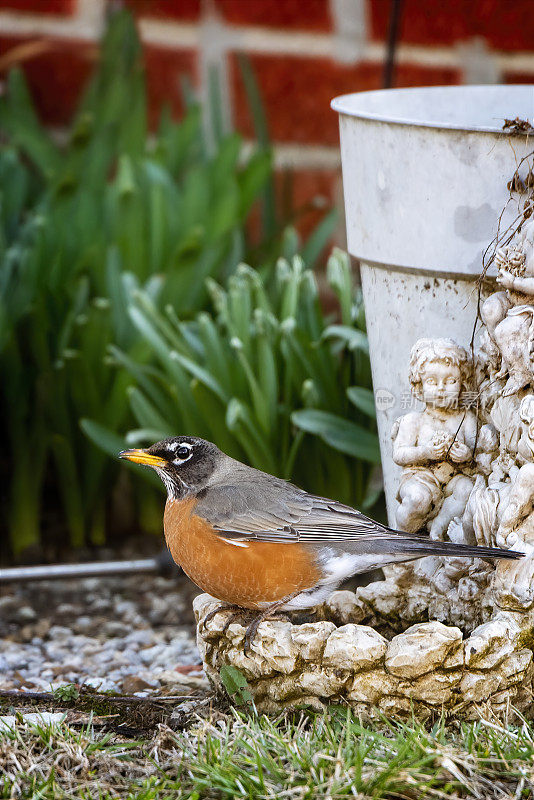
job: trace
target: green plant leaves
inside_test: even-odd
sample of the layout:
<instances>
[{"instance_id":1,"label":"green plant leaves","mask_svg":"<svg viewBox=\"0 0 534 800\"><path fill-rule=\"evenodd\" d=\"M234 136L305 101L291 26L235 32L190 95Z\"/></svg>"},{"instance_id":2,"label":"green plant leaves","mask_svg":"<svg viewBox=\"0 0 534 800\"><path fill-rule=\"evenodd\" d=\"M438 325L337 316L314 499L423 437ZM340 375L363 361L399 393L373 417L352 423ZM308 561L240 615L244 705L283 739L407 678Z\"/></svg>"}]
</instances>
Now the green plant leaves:
<instances>
[{"instance_id":1,"label":"green plant leaves","mask_svg":"<svg viewBox=\"0 0 534 800\"><path fill-rule=\"evenodd\" d=\"M250 705L253 703L253 698L247 681L243 674L233 665L223 665L220 670L220 677L223 685L230 698L237 706Z\"/></svg>"},{"instance_id":2,"label":"green plant leaves","mask_svg":"<svg viewBox=\"0 0 534 800\"><path fill-rule=\"evenodd\" d=\"M327 278L328 282L337 295L341 306L341 317L343 325L350 326L352 322L352 312L353 294L350 261L348 254L338 248L334 248L332 254L328 260L327 267Z\"/></svg>"},{"instance_id":3,"label":"green plant leaves","mask_svg":"<svg viewBox=\"0 0 534 800\"><path fill-rule=\"evenodd\" d=\"M372 419L376 418L376 412L373 391L365 387L353 386L347 389L347 395L353 404L361 411Z\"/></svg>"},{"instance_id":4,"label":"green plant leaves","mask_svg":"<svg viewBox=\"0 0 534 800\"><path fill-rule=\"evenodd\" d=\"M11 72L0 105L0 368L9 377L0 403L7 462L14 465L8 476L10 542L16 552L56 532L43 523L53 516L57 528L67 529L73 546L103 540L105 520L113 532L114 489L130 467L111 457L126 444L117 431L145 437L180 431L215 438L233 455L284 475L290 464L297 465L290 414L299 405L308 367L322 403L341 414L350 403L344 392L350 371L352 384L367 383L363 368L348 366L344 342L321 338L325 326L318 305L315 281L298 259L280 266L279 282L271 281L274 264L283 251L292 260L300 248L298 236L275 215L272 158L263 111L250 65L241 59L243 77L258 133L259 145L245 148L240 135L227 131L215 73L212 77L211 113L204 115L196 99L186 89L186 115L177 123L164 111L157 133L148 137L143 53L132 15L123 10L110 12L98 63L63 142L57 144L37 116L21 71ZM335 215L326 215L304 247L307 257L315 262L330 235ZM249 218L256 201L262 201L263 227L259 243L250 243ZM135 515L150 504L154 492L139 482L132 495ZM262 274L240 265L241 260L261 255ZM346 278L346 265L338 254L338 274ZM151 482L155 476L143 469L134 472ZM297 325L293 343L286 323ZM50 514L50 502L62 505Z\"/></svg>"},{"instance_id":5,"label":"green plant leaves","mask_svg":"<svg viewBox=\"0 0 534 800\"><path fill-rule=\"evenodd\" d=\"M120 451L126 449L127 445L124 438L111 431L101 424L86 418L80 419L80 425L85 434L101 449L113 458L117 457Z\"/></svg>"},{"instance_id":6,"label":"green plant leaves","mask_svg":"<svg viewBox=\"0 0 534 800\"><path fill-rule=\"evenodd\" d=\"M118 460L118 453L131 445L128 441L94 420L85 418L80 421L80 426L87 438L103 451L108 454L111 459ZM157 488L162 489L161 483L159 479L153 472L131 462L127 462L127 467L136 473Z\"/></svg>"},{"instance_id":7,"label":"green plant leaves","mask_svg":"<svg viewBox=\"0 0 534 800\"><path fill-rule=\"evenodd\" d=\"M319 436L329 445L351 456L373 463L380 463L380 454L377 436L351 421L325 411L312 409L303 409L295 412L291 415L292 422L302 430Z\"/></svg>"},{"instance_id":8,"label":"green plant leaves","mask_svg":"<svg viewBox=\"0 0 534 800\"><path fill-rule=\"evenodd\" d=\"M60 165L60 155L46 130L40 123L37 117L30 94L21 70L17 68L11 71L8 78L7 89L2 98L0 105L0 128L7 132L12 143L23 151L35 163L46 178L50 178L55 175Z\"/></svg>"},{"instance_id":9,"label":"green plant leaves","mask_svg":"<svg viewBox=\"0 0 534 800\"><path fill-rule=\"evenodd\" d=\"M302 250L302 256L304 261L310 268L314 267L331 238L338 223L339 218L337 209L333 209L323 218L309 237Z\"/></svg>"},{"instance_id":10,"label":"green plant leaves","mask_svg":"<svg viewBox=\"0 0 534 800\"><path fill-rule=\"evenodd\" d=\"M369 348L367 336L365 332L356 328L346 325L330 325L323 331L323 338L336 338L340 340L351 350L359 350L367 354L369 353Z\"/></svg>"},{"instance_id":11,"label":"green plant leaves","mask_svg":"<svg viewBox=\"0 0 534 800\"><path fill-rule=\"evenodd\" d=\"M209 283L214 313L200 312L194 320L181 320L170 305L162 312L141 292L134 295L130 310L131 320L150 347L163 372L142 369L114 347L116 356L137 383L137 389L130 389L131 406L139 425L155 434L183 431L214 440L222 449L256 467L292 480L319 494L330 490L342 500L356 504L365 501L372 465L380 461L372 391L368 386L354 385L353 380L369 381L366 333L354 325L328 326L317 301L318 293L314 276L298 257L278 262L275 282L268 282L247 265L241 265L225 286ZM312 466L319 458L324 471Z\"/></svg>"}]
</instances>

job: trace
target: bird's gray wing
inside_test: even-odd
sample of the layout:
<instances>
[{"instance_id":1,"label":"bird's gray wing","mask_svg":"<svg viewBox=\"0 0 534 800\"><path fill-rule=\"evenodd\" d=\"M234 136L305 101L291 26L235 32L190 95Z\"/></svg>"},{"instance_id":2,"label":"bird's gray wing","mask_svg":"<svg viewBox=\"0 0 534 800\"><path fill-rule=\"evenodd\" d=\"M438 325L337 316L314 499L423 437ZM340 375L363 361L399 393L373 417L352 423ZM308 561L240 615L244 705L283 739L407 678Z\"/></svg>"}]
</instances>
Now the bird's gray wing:
<instances>
[{"instance_id":1,"label":"bird's gray wing","mask_svg":"<svg viewBox=\"0 0 534 800\"><path fill-rule=\"evenodd\" d=\"M386 530L383 526L369 519L356 510L337 502L311 495L279 479L271 479L270 481L262 480L260 484L254 481L240 481L232 485L214 486L209 488L204 496L199 499L195 510L198 515L206 518L217 532L226 538L244 541L251 540L271 542L325 542L357 537L368 534L375 535Z\"/></svg>"},{"instance_id":2,"label":"bird's gray wing","mask_svg":"<svg viewBox=\"0 0 534 800\"><path fill-rule=\"evenodd\" d=\"M207 519L218 534L223 538L237 543L253 541L312 544L354 554L412 554L413 558L427 554L470 557L491 557L520 558L522 553L486 547L478 547L432 540L428 536L399 532L372 520L355 509L335 501L309 494L288 483L269 476L270 481L237 481L233 484L211 486L199 500L195 509L196 514Z\"/></svg>"}]
</instances>

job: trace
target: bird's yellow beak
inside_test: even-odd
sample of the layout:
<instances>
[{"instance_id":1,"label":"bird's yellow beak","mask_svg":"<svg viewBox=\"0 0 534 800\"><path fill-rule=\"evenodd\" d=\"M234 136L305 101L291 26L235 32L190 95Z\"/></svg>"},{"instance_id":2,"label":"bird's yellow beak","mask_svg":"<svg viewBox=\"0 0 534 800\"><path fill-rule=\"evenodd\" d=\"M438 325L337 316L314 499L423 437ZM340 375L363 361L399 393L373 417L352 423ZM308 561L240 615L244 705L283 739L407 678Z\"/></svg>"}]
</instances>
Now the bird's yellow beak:
<instances>
[{"instance_id":1,"label":"bird's yellow beak","mask_svg":"<svg viewBox=\"0 0 534 800\"><path fill-rule=\"evenodd\" d=\"M142 449L131 449L119 452L119 457L137 463L144 465L163 468L168 466L168 462L163 458L153 455Z\"/></svg>"}]
</instances>

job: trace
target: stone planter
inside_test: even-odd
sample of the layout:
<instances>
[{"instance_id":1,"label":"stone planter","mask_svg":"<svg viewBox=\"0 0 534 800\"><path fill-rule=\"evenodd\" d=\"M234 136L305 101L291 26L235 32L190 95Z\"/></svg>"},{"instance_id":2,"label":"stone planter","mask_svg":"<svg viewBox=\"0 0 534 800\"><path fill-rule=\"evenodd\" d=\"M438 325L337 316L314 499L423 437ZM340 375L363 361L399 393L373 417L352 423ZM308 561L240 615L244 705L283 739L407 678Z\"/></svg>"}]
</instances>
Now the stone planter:
<instances>
[{"instance_id":1,"label":"stone planter","mask_svg":"<svg viewBox=\"0 0 534 800\"><path fill-rule=\"evenodd\" d=\"M243 649L246 620L233 622L224 630L230 612L223 612L212 618L204 630L203 619L219 603L205 593L195 598L194 609L199 628L198 644L207 676L214 687L224 694L219 669L228 663L238 668L248 683L258 710L267 713L304 706L320 709L330 703L349 703L362 718L371 719L381 714L409 715L414 711L421 719L443 709L468 718L477 718L483 706L495 713L505 712L512 704L529 715L532 703L532 653L514 613L503 612L491 622L479 626L466 638L459 628L434 621L413 624L404 630L397 616L398 634L388 621L378 619L366 601L377 607L375 589L380 596L383 583L371 585L357 594L347 591L334 592L327 603L318 610L319 621L305 623L277 620L261 622L251 654L245 655ZM383 599L390 609L396 599L394 595Z\"/></svg>"},{"instance_id":2,"label":"stone planter","mask_svg":"<svg viewBox=\"0 0 534 800\"><path fill-rule=\"evenodd\" d=\"M391 425L411 401L406 369L414 342L424 336L447 336L467 347L476 317L477 294L473 283L481 272L483 252L496 234L498 219L508 199L507 186L520 159L532 150L532 141L502 131L504 119L532 119L534 90L532 86L512 86L438 87L363 92L335 98L331 107L340 114L340 135L348 249L360 261L375 392L382 462L389 519L393 523L394 500L400 472L391 457ZM511 223L516 209L511 205L506 208L500 225L503 230Z\"/></svg>"},{"instance_id":3,"label":"stone planter","mask_svg":"<svg viewBox=\"0 0 534 800\"><path fill-rule=\"evenodd\" d=\"M352 592L337 592L307 620L297 617L261 622L249 656L242 651L247 616L232 622L224 611L203 625L216 600L204 594L195 600L199 647L209 679L220 689L220 667L231 663L245 675L259 710L270 711L306 704L321 707L330 702L348 702L362 715L419 713L423 717L441 709L466 717L478 716L482 705L500 714L512 705L532 717L534 620L534 146L525 135L502 133L503 119L528 118L533 110L534 87L459 87L372 92L338 98L332 105L339 112L349 251L360 259L390 525L412 533L426 531L432 538L522 551L524 558L494 563L477 559L429 557L384 570L386 578ZM479 299L476 281L482 269L483 253L501 228L510 232L493 250L488 285Z\"/></svg>"}]
</instances>

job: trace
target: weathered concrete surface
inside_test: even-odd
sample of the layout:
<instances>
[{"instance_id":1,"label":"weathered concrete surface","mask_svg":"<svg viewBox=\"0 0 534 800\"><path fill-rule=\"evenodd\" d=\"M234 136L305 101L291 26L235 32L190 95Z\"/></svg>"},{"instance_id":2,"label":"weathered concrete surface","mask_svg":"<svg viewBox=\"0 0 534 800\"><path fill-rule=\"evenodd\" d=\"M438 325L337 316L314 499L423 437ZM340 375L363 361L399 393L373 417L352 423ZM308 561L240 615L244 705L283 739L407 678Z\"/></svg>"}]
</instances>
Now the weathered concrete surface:
<instances>
[{"instance_id":1,"label":"weathered concrete surface","mask_svg":"<svg viewBox=\"0 0 534 800\"><path fill-rule=\"evenodd\" d=\"M294 624L288 619L267 620L261 623L249 654L244 654L244 637L249 619L244 612L242 621L232 622L224 632L230 612L222 611L210 620L206 630L202 619L220 604L206 593L195 598L194 609L198 624L198 645L209 680L219 690L223 690L219 675L223 664L232 664L240 670L249 683L258 710L269 712L305 705L320 708L330 702L347 702L364 717L372 717L379 713L401 716L415 712L424 717L445 707L465 717L476 717L482 704L499 713L512 703L527 715L532 715L532 654L525 616L503 611L465 637L459 628L436 621L417 623L392 636L399 619L383 620L384 635L373 627L347 621L364 617L369 591L367 587L356 594L345 591L335 592L318 611L319 621ZM395 607L390 605L390 612L395 618Z\"/></svg>"}]
</instances>

